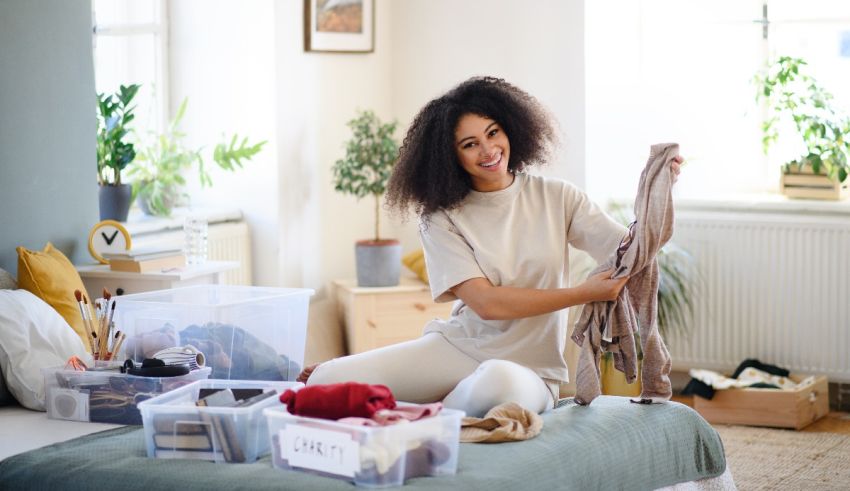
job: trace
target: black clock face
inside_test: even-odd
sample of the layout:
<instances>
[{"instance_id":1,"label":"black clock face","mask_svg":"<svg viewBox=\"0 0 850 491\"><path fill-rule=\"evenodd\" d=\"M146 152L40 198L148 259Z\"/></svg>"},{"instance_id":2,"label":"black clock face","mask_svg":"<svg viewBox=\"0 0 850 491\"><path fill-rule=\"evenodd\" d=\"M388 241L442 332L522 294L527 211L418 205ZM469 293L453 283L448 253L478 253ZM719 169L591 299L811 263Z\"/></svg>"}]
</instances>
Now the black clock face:
<instances>
[{"instance_id":1,"label":"black clock face","mask_svg":"<svg viewBox=\"0 0 850 491\"><path fill-rule=\"evenodd\" d=\"M104 220L95 225L91 231L89 239L89 250L91 254L95 259L104 264L109 262L103 258L103 253L110 252L122 252L130 249L131 245L130 234L123 225L119 222L111 220Z\"/></svg>"}]
</instances>

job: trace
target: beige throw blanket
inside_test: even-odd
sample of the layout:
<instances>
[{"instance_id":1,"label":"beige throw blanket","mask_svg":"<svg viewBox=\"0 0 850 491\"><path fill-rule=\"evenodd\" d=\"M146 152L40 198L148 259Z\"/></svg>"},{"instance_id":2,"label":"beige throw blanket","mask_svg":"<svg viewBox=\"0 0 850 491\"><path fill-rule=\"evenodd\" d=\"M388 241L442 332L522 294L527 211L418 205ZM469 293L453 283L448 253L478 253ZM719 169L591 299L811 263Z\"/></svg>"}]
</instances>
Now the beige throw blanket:
<instances>
[{"instance_id":1,"label":"beige throw blanket","mask_svg":"<svg viewBox=\"0 0 850 491\"><path fill-rule=\"evenodd\" d=\"M673 178L671 168L672 159L678 155L678 144L658 144L651 147L650 156L641 176L634 208L636 219L617 251L608 260L593 271L591 275L614 268L613 278L630 277L616 301L594 302L584 306L571 337L581 347L576 376L576 403L589 404L601 393L599 364L602 351L613 352L616 368L624 373L629 384L635 381L637 370L637 357L634 334L639 331L643 360L641 376L642 387L641 402L658 402L669 399L672 394L669 378L671 363L669 353L657 330L657 309L658 267L655 255L673 234L673 208L671 192Z\"/></svg>"},{"instance_id":2,"label":"beige throw blanket","mask_svg":"<svg viewBox=\"0 0 850 491\"><path fill-rule=\"evenodd\" d=\"M526 440L535 437L542 430L543 420L539 415L513 402L509 402L498 405L487 412L484 418L466 417L462 419L460 441L466 442L493 443Z\"/></svg>"}]
</instances>

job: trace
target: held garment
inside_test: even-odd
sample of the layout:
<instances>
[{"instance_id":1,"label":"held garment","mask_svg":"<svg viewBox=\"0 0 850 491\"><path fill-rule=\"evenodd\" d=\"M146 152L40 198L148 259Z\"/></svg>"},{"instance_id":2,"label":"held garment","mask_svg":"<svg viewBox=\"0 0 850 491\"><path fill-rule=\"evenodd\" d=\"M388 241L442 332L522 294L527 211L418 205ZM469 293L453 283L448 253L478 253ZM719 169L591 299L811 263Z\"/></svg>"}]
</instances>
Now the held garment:
<instances>
[{"instance_id":1,"label":"held garment","mask_svg":"<svg viewBox=\"0 0 850 491\"><path fill-rule=\"evenodd\" d=\"M610 269L614 270L612 278L630 277L615 301L593 302L584 306L571 337L581 348L576 377L576 401L581 404L589 404L601 393L599 364L601 352L608 351L613 353L616 368L625 374L629 384L635 381L637 370L637 354L634 333L639 331L643 362L641 377L642 387L641 400L669 400L672 393L669 375L671 364L669 353L657 330L657 296L659 276L656 255L673 234L672 176L671 164L678 151L678 144L658 144L651 147L650 156L641 176L634 208L636 219L615 253L608 260L593 271L591 275Z\"/></svg>"}]
</instances>

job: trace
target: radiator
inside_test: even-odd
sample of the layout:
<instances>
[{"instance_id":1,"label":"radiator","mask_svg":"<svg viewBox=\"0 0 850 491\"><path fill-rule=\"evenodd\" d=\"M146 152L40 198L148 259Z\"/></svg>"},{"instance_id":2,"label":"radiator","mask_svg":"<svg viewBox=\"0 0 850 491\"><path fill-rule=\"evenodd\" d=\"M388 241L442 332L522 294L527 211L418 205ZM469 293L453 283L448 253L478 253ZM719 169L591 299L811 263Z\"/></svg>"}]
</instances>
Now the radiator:
<instances>
[{"instance_id":1,"label":"radiator","mask_svg":"<svg viewBox=\"0 0 850 491\"><path fill-rule=\"evenodd\" d=\"M833 381L850 382L850 217L846 214L811 214L778 212L692 211L677 212L673 241L693 254L703 279L695 305L695 319L688 336L671 336L667 341L676 369L701 368L731 371L745 358L754 358L798 372L825 374Z\"/></svg>"},{"instance_id":2,"label":"radiator","mask_svg":"<svg viewBox=\"0 0 850 491\"><path fill-rule=\"evenodd\" d=\"M237 261L241 264L237 269L222 273L222 283L232 285L252 285L252 261L250 231L247 223L243 221L210 223L208 235L208 260ZM171 246L181 248L184 244L184 234L182 229L173 229L145 233L133 234L133 247Z\"/></svg>"}]
</instances>

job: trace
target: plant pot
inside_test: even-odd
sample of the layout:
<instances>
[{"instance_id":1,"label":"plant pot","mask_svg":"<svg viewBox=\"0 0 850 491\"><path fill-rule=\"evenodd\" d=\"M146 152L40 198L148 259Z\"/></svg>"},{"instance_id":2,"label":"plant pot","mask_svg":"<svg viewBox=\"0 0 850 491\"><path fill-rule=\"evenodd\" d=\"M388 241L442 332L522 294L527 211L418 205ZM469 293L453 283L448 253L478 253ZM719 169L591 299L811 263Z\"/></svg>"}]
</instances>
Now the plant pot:
<instances>
[{"instance_id":1,"label":"plant pot","mask_svg":"<svg viewBox=\"0 0 850 491\"><path fill-rule=\"evenodd\" d=\"M163 188L159 192L159 203L155 204L152 199L152 194L149 190L151 187L149 183L145 181L140 183L136 199L136 203L145 215L150 216L159 216L170 217L174 207L180 204L182 194L180 188L174 186L170 186Z\"/></svg>"},{"instance_id":2,"label":"plant pot","mask_svg":"<svg viewBox=\"0 0 850 491\"><path fill-rule=\"evenodd\" d=\"M379 287L394 286L399 285L401 264L401 244L396 240L365 240L357 242L355 248L357 277L358 287Z\"/></svg>"},{"instance_id":3,"label":"plant pot","mask_svg":"<svg viewBox=\"0 0 850 491\"><path fill-rule=\"evenodd\" d=\"M115 220L121 222L126 222L130 208L132 191L130 184L122 184L120 185L101 185L98 193L100 216L100 220Z\"/></svg>"},{"instance_id":4,"label":"plant pot","mask_svg":"<svg viewBox=\"0 0 850 491\"><path fill-rule=\"evenodd\" d=\"M624 374L615 368L614 363L614 359L612 355L603 354L600 363L602 393L608 395L632 397L638 397L641 393L641 372L640 359L638 365L637 377L634 383L628 384Z\"/></svg>"}]
</instances>

